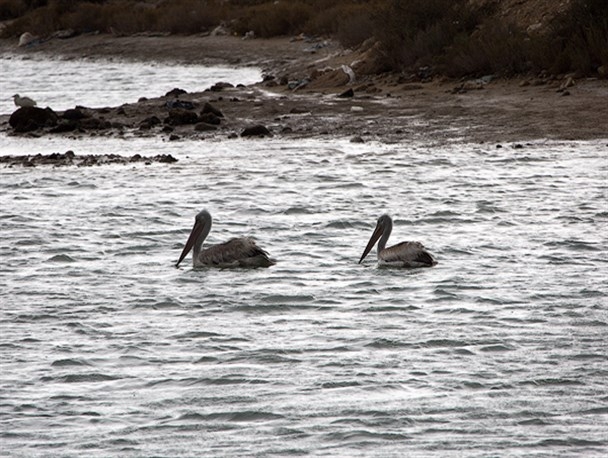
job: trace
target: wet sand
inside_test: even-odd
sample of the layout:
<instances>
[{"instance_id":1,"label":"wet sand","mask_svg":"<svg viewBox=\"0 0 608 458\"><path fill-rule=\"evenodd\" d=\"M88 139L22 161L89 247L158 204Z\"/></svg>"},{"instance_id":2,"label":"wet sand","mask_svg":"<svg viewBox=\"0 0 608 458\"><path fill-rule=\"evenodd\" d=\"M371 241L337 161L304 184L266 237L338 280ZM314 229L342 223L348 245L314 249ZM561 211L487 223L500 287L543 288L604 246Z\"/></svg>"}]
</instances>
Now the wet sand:
<instances>
[{"instance_id":1,"label":"wet sand","mask_svg":"<svg viewBox=\"0 0 608 458\"><path fill-rule=\"evenodd\" d=\"M415 139L436 143L453 142L523 142L542 139L583 140L608 138L608 79L575 78L571 75L522 77L513 79L477 79L457 81L438 78L425 80L409 75L385 74L365 74L374 65L365 63L369 56L364 50L354 51L344 50L331 40L259 39L246 40L227 36L214 37L136 36L87 35L66 39L54 39L28 47L17 47L15 41L0 40L0 52L22 55L41 54L69 59L102 58L199 64L228 64L260 67L266 80L248 87L202 88L200 92L150 99L117 107L83 110L88 117L104 119L104 129L78 128L60 133L50 133L45 129L17 135L123 136L127 133L139 136L160 136L175 140L182 138L219 138L239 136L247 126L263 125L275 136L298 138L329 136L351 137L355 141L403 142ZM200 119L183 124L168 122L171 101L191 102L197 117L207 102L224 114L219 124L208 124ZM10 113L0 115L0 131L15 134L8 124ZM355 80L349 82L348 75L341 70L342 64L355 68ZM338 97L348 89L354 90L351 97ZM161 122L146 122L155 117ZM302 88L293 87L308 81Z\"/></svg>"}]
</instances>

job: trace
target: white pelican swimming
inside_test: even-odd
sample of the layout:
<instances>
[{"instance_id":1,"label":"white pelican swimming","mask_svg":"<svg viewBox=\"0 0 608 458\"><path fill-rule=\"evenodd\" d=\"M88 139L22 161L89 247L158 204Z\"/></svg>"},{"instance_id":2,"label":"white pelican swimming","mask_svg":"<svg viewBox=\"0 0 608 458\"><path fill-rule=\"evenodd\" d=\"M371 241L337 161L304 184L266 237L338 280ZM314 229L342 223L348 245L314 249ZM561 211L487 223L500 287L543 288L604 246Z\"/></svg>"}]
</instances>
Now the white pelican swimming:
<instances>
[{"instance_id":1,"label":"white pelican swimming","mask_svg":"<svg viewBox=\"0 0 608 458\"><path fill-rule=\"evenodd\" d=\"M210 231L212 224L212 217L208 211L203 210L195 216L195 223L193 228L176 265L177 268L181 262L193 248L193 267L217 267L221 268L234 267L268 267L273 265L277 262L269 257L268 253L259 247L252 238L248 237L233 238L224 243L210 246L204 249L201 249L203 243Z\"/></svg>"},{"instance_id":2,"label":"white pelican swimming","mask_svg":"<svg viewBox=\"0 0 608 458\"><path fill-rule=\"evenodd\" d=\"M19 107L32 107L37 105L36 101L28 97L22 97L18 94L14 94L16 95L13 95L14 104Z\"/></svg>"},{"instance_id":3,"label":"white pelican swimming","mask_svg":"<svg viewBox=\"0 0 608 458\"><path fill-rule=\"evenodd\" d=\"M420 242L402 242L391 247L385 248L387 242L392 231L393 223L391 217L385 214L379 218L375 229L359 261L360 264L371 250L378 239L377 256L379 265L383 266L406 267L432 267L438 263Z\"/></svg>"}]
</instances>

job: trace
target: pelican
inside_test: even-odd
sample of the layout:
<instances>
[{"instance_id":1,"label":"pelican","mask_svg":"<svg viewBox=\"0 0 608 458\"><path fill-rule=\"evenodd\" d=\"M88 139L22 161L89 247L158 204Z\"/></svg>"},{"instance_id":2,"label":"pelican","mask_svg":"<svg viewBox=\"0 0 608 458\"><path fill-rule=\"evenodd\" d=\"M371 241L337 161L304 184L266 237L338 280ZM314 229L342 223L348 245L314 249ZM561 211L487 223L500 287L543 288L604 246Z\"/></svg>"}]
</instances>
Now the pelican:
<instances>
[{"instance_id":1,"label":"pelican","mask_svg":"<svg viewBox=\"0 0 608 458\"><path fill-rule=\"evenodd\" d=\"M274 265L276 261L268 257L268 253L259 247L252 238L248 237L233 238L224 243L210 246L204 249L201 249L203 243L210 231L212 224L212 216L207 210L203 210L195 216L195 223L178 261L176 262L176 268L193 248L193 268L206 267L218 267L222 268L233 267L268 267Z\"/></svg>"},{"instance_id":2,"label":"pelican","mask_svg":"<svg viewBox=\"0 0 608 458\"><path fill-rule=\"evenodd\" d=\"M28 97L22 97L18 94L14 94L16 95L13 95L14 104L19 107L32 107L37 105L36 101Z\"/></svg>"},{"instance_id":3,"label":"pelican","mask_svg":"<svg viewBox=\"0 0 608 458\"><path fill-rule=\"evenodd\" d=\"M371 250L376 242L379 238L377 253L378 263L382 266L407 267L432 267L438 263L420 242L402 242L388 248L385 247L393 228L393 222L390 216L385 214L379 218L375 229L359 261L360 264Z\"/></svg>"}]
</instances>

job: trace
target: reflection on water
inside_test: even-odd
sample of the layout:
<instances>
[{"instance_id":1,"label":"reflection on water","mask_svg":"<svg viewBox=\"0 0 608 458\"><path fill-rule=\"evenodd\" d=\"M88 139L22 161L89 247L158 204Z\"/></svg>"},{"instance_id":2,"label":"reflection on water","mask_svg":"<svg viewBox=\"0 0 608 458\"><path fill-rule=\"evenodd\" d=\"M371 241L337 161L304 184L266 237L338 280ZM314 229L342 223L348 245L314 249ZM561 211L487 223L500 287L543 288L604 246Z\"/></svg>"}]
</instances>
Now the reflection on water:
<instances>
[{"instance_id":1,"label":"reflection on water","mask_svg":"<svg viewBox=\"0 0 608 458\"><path fill-rule=\"evenodd\" d=\"M537 142L520 149L465 144L431 148L426 144L353 144L341 139L319 141L235 140L222 142L0 137L0 154L49 152L173 154L176 164L51 168L0 168L0 218L2 273L0 280L0 443L6 456L490 456L604 456L608 443L607 362L607 192L608 156L601 142ZM279 261L273 268L253 270L193 270L187 262L179 270L174 267L198 210L209 208L215 220L208 242L219 243L233 236L252 235ZM376 269L372 253L361 266L357 262L379 215L388 211L396 222L390 242L421 240L440 262L429 270Z\"/></svg>"}]
</instances>

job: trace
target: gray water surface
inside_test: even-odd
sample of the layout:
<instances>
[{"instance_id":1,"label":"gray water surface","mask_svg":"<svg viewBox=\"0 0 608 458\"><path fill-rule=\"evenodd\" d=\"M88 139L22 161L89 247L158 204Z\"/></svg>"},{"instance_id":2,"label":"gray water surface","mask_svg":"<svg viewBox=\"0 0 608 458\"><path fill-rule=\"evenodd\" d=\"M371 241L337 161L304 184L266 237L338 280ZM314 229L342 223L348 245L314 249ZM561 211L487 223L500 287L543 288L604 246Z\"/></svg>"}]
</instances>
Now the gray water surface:
<instances>
[{"instance_id":1,"label":"gray water surface","mask_svg":"<svg viewBox=\"0 0 608 458\"><path fill-rule=\"evenodd\" d=\"M174 165L1 169L1 358L0 412L2 451L7 456L279 456L291 455L366 456L602 456L608 448L607 350L606 149L595 143L537 143L520 150L463 144L436 150L420 145L354 145L341 140L300 142L238 141L155 143L155 153L172 153L180 160ZM208 241L215 244L237 235L251 235L279 261L273 268L253 270L192 270L187 261L180 270L173 267L198 211L205 206L216 220ZM376 268L372 255L363 265L356 264L380 213L389 212L395 217L393 241L421 240L440 263L433 269L401 270ZM144 152L148 141L94 140L77 141L77 150ZM5 140L31 143L30 150L45 140Z\"/></svg>"},{"instance_id":2,"label":"gray water surface","mask_svg":"<svg viewBox=\"0 0 608 458\"><path fill-rule=\"evenodd\" d=\"M559 456L604 457L608 450L608 332L607 237L608 157L606 142L534 142L521 148L457 143L439 147L423 142L353 144L341 139L290 142L285 140L163 142L157 139L102 139L22 138L1 136L0 154L26 154L74 151L78 154L173 154L177 164L50 168L0 168L0 455L13 457L338 456ZM233 236L252 235L279 263L268 270L192 270L189 257L178 270L174 266L198 212L206 207L215 217L208 243L220 243ZM377 269L373 251L362 265L356 264L380 214L391 213L396 223L391 241L420 240L440 262L434 269Z\"/></svg>"},{"instance_id":3,"label":"gray water surface","mask_svg":"<svg viewBox=\"0 0 608 458\"><path fill-rule=\"evenodd\" d=\"M75 59L49 59L37 56L0 55L0 114L10 114L16 109L12 97L15 93L33 98L41 108L49 107L59 112L79 105L92 108L119 106L126 103L134 103L142 97L159 97L177 87L188 92L201 92L220 81L229 82L233 84L251 84L261 80L260 69L194 65L130 62L112 59L81 60Z\"/></svg>"}]
</instances>

